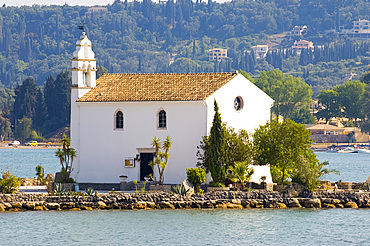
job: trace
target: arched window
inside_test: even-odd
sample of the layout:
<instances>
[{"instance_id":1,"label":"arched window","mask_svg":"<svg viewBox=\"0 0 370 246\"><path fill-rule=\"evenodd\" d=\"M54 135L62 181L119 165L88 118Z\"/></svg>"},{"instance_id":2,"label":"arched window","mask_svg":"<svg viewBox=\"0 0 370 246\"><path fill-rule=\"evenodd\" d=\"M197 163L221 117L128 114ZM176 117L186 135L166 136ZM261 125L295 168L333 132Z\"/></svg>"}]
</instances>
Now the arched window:
<instances>
[{"instance_id":1,"label":"arched window","mask_svg":"<svg viewBox=\"0 0 370 246\"><path fill-rule=\"evenodd\" d=\"M158 128L166 128L166 112L164 110L160 110L162 111L159 111L158 116Z\"/></svg>"},{"instance_id":2,"label":"arched window","mask_svg":"<svg viewBox=\"0 0 370 246\"><path fill-rule=\"evenodd\" d=\"M117 129L123 129L123 113L120 111L119 110L116 114L116 118L115 116L116 120L115 127Z\"/></svg>"}]
</instances>

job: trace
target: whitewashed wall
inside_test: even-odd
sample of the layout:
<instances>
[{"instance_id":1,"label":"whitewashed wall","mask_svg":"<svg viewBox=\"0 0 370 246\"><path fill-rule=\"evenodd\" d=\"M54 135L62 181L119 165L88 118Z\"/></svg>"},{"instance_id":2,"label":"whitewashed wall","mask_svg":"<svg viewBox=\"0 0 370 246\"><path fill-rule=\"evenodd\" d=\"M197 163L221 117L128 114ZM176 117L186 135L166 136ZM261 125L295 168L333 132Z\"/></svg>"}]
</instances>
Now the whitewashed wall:
<instances>
[{"instance_id":1,"label":"whitewashed wall","mask_svg":"<svg viewBox=\"0 0 370 246\"><path fill-rule=\"evenodd\" d=\"M90 103L82 102L78 103L80 110L80 131L75 131L79 136L73 135L72 143L77 150L77 158L72 176L77 182L114 183L120 182L119 176L123 174L128 175L128 181L139 180L140 172L140 166L137 162L136 168L124 168L124 161L125 157L135 157L138 153L137 148L149 148L154 136L164 140L169 135L173 143L170 153L170 158L165 173L165 183L178 183L186 178L186 168L196 166L196 152L202 136L206 134L206 105L201 101L196 102L150 102ZM167 130L157 130L157 112L161 107L166 111L167 119ZM115 113L119 108L124 114L124 130L114 130ZM76 122L75 127L79 127ZM79 138L79 142L75 138Z\"/></svg>"},{"instance_id":2,"label":"whitewashed wall","mask_svg":"<svg viewBox=\"0 0 370 246\"><path fill-rule=\"evenodd\" d=\"M227 123L227 126L232 126L237 131L241 129L247 130L248 132L253 133L255 129L264 124L270 120L270 112L273 101L269 96L248 80L242 75L238 74L234 79L211 95L210 97L206 99L207 109L207 132L209 132L212 124L214 113L214 100L215 98L219 106L219 110L223 122ZM243 97L244 105L243 110L237 111L234 108L234 99L239 96Z\"/></svg>"}]
</instances>

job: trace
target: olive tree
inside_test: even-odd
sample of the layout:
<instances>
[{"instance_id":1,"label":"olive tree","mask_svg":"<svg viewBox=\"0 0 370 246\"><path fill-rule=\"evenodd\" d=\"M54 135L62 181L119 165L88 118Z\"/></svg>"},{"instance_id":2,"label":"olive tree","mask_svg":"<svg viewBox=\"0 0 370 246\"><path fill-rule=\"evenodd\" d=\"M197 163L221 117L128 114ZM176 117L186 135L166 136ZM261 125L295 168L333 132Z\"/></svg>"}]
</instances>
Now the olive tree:
<instances>
[{"instance_id":1,"label":"olive tree","mask_svg":"<svg viewBox=\"0 0 370 246\"><path fill-rule=\"evenodd\" d=\"M270 164L273 181L282 184L289 178L301 170L300 167L303 165L307 166L309 170L315 169L319 163L316 156L310 148L312 143L310 132L306 130L305 126L288 119L281 123L280 124L276 118L275 120L257 129L253 135L254 163L258 165L265 165Z\"/></svg>"}]
</instances>

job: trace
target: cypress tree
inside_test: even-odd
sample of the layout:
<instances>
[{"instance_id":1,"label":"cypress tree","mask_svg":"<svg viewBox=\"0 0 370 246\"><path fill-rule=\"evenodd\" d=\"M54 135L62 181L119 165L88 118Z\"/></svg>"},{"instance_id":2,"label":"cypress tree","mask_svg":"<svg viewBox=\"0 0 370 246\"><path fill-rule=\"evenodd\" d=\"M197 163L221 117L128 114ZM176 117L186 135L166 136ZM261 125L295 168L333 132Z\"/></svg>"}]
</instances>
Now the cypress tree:
<instances>
[{"instance_id":1,"label":"cypress tree","mask_svg":"<svg viewBox=\"0 0 370 246\"><path fill-rule=\"evenodd\" d=\"M225 128L222 124L221 118L216 100L214 102L214 110L215 112L213 120L213 124L210 131L209 140L209 150L206 156L206 162L210 172L213 180L215 184L218 183L223 183L226 177L225 159L226 135Z\"/></svg>"}]
</instances>

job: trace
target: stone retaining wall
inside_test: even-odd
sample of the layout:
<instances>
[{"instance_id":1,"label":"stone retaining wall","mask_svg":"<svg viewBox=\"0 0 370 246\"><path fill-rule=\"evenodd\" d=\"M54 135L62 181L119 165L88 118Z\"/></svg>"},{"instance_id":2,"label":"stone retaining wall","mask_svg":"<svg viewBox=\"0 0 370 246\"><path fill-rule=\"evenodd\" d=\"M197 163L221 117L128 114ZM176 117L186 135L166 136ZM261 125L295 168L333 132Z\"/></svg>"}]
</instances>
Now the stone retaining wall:
<instances>
[{"instance_id":1,"label":"stone retaining wall","mask_svg":"<svg viewBox=\"0 0 370 246\"><path fill-rule=\"evenodd\" d=\"M20 193L11 195L5 194L0 194L0 211L48 210L83 210L106 209L174 209L197 208L233 208L237 209L250 208L370 208L370 192L338 192L340 193L327 192L302 193L300 197L292 197L286 194L276 192L262 191L241 192L227 191L202 194L195 194L191 196L182 196L175 194L160 192L141 194L117 192L106 194L100 194L92 196L49 196L45 194L26 194Z\"/></svg>"}]
</instances>

